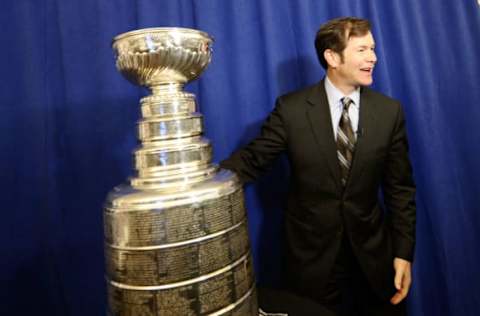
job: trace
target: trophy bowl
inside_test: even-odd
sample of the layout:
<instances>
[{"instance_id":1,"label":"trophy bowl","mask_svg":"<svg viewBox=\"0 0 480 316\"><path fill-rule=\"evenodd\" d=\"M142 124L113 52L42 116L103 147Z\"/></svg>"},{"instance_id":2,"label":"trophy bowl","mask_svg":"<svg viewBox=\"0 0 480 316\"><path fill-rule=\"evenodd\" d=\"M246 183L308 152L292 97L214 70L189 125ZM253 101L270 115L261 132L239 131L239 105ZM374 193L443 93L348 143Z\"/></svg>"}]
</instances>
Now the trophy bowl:
<instances>
[{"instance_id":1,"label":"trophy bowl","mask_svg":"<svg viewBox=\"0 0 480 316\"><path fill-rule=\"evenodd\" d=\"M129 81L135 84L150 87L167 84L184 84L197 78L207 66L211 59L213 38L206 33L194 29L161 27L162 28L149 28L127 32L114 37L112 45L116 58L116 67Z\"/></svg>"}]
</instances>

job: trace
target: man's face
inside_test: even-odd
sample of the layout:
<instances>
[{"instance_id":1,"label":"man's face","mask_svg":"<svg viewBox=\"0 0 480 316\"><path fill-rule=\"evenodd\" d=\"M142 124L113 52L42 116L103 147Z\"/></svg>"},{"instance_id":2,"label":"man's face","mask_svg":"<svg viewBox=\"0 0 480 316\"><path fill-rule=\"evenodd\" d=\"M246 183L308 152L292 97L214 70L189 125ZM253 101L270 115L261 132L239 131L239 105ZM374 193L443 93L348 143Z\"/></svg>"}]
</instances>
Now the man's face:
<instances>
[{"instance_id":1,"label":"man's face","mask_svg":"<svg viewBox=\"0 0 480 316\"><path fill-rule=\"evenodd\" d=\"M377 60L375 52L374 53L375 43L372 35L369 31L365 36L349 38L347 45L343 52L342 51L343 58L338 58L335 67L337 78L340 84L345 87L354 88L361 86L367 86L372 84L373 80L372 75L374 66Z\"/></svg>"}]
</instances>

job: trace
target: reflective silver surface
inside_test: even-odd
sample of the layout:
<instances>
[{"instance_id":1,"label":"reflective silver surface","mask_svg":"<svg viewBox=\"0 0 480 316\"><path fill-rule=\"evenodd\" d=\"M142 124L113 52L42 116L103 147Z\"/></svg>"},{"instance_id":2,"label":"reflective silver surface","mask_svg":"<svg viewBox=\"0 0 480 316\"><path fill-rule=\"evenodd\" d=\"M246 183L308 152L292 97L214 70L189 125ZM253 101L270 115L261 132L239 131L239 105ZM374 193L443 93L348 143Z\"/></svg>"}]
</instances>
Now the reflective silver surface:
<instances>
[{"instance_id":1,"label":"reflective silver surface","mask_svg":"<svg viewBox=\"0 0 480 316\"><path fill-rule=\"evenodd\" d=\"M152 93L140 100L142 117L138 124L138 136L140 143L134 154L135 175L126 183L113 189L107 199L104 214L106 267L110 314L126 316L141 315L258 315L255 285L248 239L247 221L242 189L235 175L211 163L212 149L210 141L203 137L203 116L198 113L194 94L183 91L183 84L198 77L210 62L212 39L205 33L196 30L175 28L152 28L125 33L114 38L113 47L117 60L117 68L131 82L148 87Z\"/></svg>"},{"instance_id":2,"label":"reflective silver surface","mask_svg":"<svg viewBox=\"0 0 480 316\"><path fill-rule=\"evenodd\" d=\"M197 30L180 28L149 28L120 34L114 38L113 47L117 55L116 65L120 72L128 79L134 83L151 87L163 83L178 83L182 84L197 78L210 62L212 38L205 33Z\"/></svg>"}]
</instances>

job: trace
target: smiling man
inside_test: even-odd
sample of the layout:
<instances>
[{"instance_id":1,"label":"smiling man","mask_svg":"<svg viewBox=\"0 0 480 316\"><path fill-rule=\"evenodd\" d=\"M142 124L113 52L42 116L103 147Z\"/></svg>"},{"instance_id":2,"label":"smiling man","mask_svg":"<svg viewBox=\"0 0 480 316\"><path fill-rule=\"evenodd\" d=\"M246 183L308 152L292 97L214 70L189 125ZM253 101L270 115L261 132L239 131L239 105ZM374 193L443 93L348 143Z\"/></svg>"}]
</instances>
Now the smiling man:
<instances>
[{"instance_id":1,"label":"smiling man","mask_svg":"<svg viewBox=\"0 0 480 316\"><path fill-rule=\"evenodd\" d=\"M291 180L285 218L287 283L290 289L297 294L314 299L338 315L406 315L404 300L411 284L411 263L413 258L415 239L415 188L408 153L408 146L403 112L399 102L368 88L372 83L372 74L377 60L374 41L368 20L349 17L331 20L320 27L315 40L315 45L320 63L326 70L326 77L316 85L279 97L275 108L265 122L259 136L246 146L221 163L222 167L233 170L244 183L256 179L280 153L286 152L291 166Z\"/></svg>"}]
</instances>

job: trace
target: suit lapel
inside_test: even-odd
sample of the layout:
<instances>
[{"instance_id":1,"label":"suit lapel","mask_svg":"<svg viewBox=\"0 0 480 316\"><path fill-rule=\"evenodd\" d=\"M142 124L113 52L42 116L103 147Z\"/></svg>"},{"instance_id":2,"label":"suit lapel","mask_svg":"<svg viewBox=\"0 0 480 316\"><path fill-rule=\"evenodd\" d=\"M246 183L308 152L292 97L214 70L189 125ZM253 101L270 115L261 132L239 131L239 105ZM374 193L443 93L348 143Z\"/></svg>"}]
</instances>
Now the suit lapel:
<instances>
[{"instance_id":1,"label":"suit lapel","mask_svg":"<svg viewBox=\"0 0 480 316\"><path fill-rule=\"evenodd\" d=\"M307 118L313 131L316 141L320 148L320 152L326 156L329 168L338 188L340 188L340 171L337 156L335 139L333 134L332 121L327 97L324 86L324 79L318 85L314 87L311 93L307 99L307 102L311 105L307 110Z\"/></svg>"},{"instance_id":2,"label":"suit lapel","mask_svg":"<svg viewBox=\"0 0 480 316\"><path fill-rule=\"evenodd\" d=\"M311 105L307 110L307 116L316 140L322 154L326 155L328 166L339 190L341 187L340 178L341 178L337 154L337 148L333 132L331 116L327 97L324 86L324 80L322 80L312 91L307 100ZM352 180L360 176L364 163L364 155L370 141L374 139L373 134L370 133L375 125L374 110L374 105L368 96L368 89L362 88L360 96L360 110L356 146L349 178L346 190Z\"/></svg>"},{"instance_id":3,"label":"suit lapel","mask_svg":"<svg viewBox=\"0 0 480 316\"><path fill-rule=\"evenodd\" d=\"M361 176L361 172L364 165L365 154L368 146L374 139L372 131L373 131L375 124L374 109L373 109L375 105L373 104L368 96L368 89L362 88L360 96L360 108L357 138L353 160L352 167L350 171L349 179L347 185L347 189L350 182L360 176Z\"/></svg>"}]
</instances>

